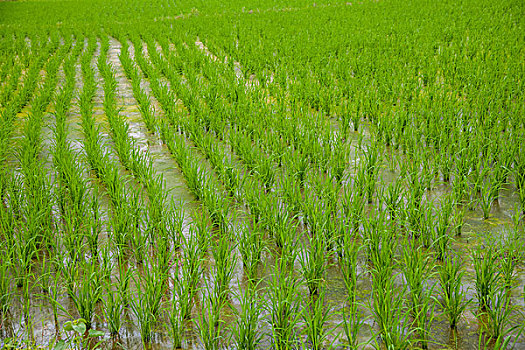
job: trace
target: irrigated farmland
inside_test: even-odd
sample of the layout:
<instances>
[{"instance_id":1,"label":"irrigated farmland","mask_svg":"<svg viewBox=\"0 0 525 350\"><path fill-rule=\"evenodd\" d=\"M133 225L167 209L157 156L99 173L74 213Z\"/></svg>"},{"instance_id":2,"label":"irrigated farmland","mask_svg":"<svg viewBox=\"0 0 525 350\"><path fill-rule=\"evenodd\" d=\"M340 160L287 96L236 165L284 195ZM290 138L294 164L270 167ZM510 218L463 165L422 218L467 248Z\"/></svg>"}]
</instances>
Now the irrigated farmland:
<instances>
[{"instance_id":1,"label":"irrigated farmland","mask_svg":"<svg viewBox=\"0 0 525 350\"><path fill-rule=\"evenodd\" d=\"M158 0L30 0L0 2L0 241L0 344L3 348L96 349L371 349L392 350L415 349L525 349L525 2L518 0L380 0L376 1L304 0Z\"/></svg>"}]
</instances>

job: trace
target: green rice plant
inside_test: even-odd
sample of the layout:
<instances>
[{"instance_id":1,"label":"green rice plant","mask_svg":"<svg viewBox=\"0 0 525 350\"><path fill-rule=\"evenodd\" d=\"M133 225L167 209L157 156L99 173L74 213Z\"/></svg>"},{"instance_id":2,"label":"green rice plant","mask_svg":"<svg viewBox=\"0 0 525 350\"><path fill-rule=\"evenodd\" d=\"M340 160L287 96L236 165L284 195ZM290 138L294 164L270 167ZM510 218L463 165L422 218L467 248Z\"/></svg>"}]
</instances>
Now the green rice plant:
<instances>
[{"instance_id":1,"label":"green rice plant","mask_svg":"<svg viewBox=\"0 0 525 350\"><path fill-rule=\"evenodd\" d=\"M256 172L261 179L264 186L266 192L269 192L274 183L276 174L275 173L273 162L270 158L262 157L258 162L257 166L255 168Z\"/></svg>"},{"instance_id":2,"label":"green rice plant","mask_svg":"<svg viewBox=\"0 0 525 350\"><path fill-rule=\"evenodd\" d=\"M144 265L143 274L138 277L133 276L136 288L137 297L130 300L130 307L137 320L139 331L143 345L147 346L151 341L160 317L161 303L164 292L165 271L160 271L156 265L149 266L147 262Z\"/></svg>"},{"instance_id":3,"label":"green rice plant","mask_svg":"<svg viewBox=\"0 0 525 350\"><path fill-rule=\"evenodd\" d=\"M169 324L169 333L172 342L173 348L177 349L182 347L183 331L183 324L184 320L182 319L179 305L174 293L171 303L171 307L169 310L168 320Z\"/></svg>"},{"instance_id":4,"label":"green rice plant","mask_svg":"<svg viewBox=\"0 0 525 350\"><path fill-rule=\"evenodd\" d=\"M400 208L403 195L403 190L401 182L397 181L389 184L383 194L383 199L387 207L391 220L395 220L397 216L396 215Z\"/></svg>"},{"instance_id":5,"label":"green rice plant","mask_svg":"<svg viewBox=\"0 0 525 350\"><path fill-rule=\"evenodd\" d=\"M257 277L257 271L262 262L262 253L265 249L263 234L260 223L253 223L251 229L246 225L240 226L238 236L238 246L243 264L244 271L249 281L254 281Z\"/></svg>"},{"instance_id":6,"label":"green rice plant","mask_svg":"<svg viewBox=\"0 0 525 350\"><path fill-rule=\"evenodd\" d=\"M299 253L299 261L301 265L301 273L305 281L311 296L317 296L320 288L324 285L324 276L326 269L326 260L330 258L327 255L327 245L326 238L320 233L315 233L311 236L308 236L307 240L308 244L304 243Z\"/></svg>"},{"instance_id":7,"label":"green rice plant","mask_svg":"<svg viewBox=\"0 0 525 350\"><path fill-rule=\"evenodd\" d=\"M362 248L352 236L348 235L344 235L342 238L341 254L339 256L339 261L343 278L347 292L347 295L351 304L355 303L357 290L358 268L357 261L359 252Z\"/></svg>"},{"instance_id":8,"label":"green rice plant","mask_svg":"<svg viewBox=\"0 0 525 350\"><path fill-rule=\"evenodd\" d=\"M309 156L305 155L298 152L288 152L285 157L286 158L285 163L289 165L291 169L289 171L296 180L301 188L303 188L306 178L308 172L311 166Z\"/></svg>"},{"instance_id":9,"label":"green rice plant","mask_svg":"<svg viewBox=\"0 0 525 350\"><path fill-rule=\"evenodd\" d=\"M281 175L280 190L281 188L283 198L288 205L290 206L290 210L295 214L300 213L303 203L303 198L299 184L291 175L285 173Z\"/></svg>"},{"instance_id":10,"label":"green rice plant","mask_svg":"<svg viewBox=\"0 0 525 350\"><path fill-rule=\"evenodd\" d=\"M331 177L338 183L341 183L347 166L346 153L348 155L347 146L342 137L338 134L337 134L331 147L332 149L329 162L330 172Z\"/></svg>"},{"instance_id":11,"label":"green rice plant","mask_svg":"<svg viewBox=\"0 0 525 350\"><path fill-rule=\"evenodd\" d=\"M27 334L27 343L31 346L35 344L33 317L31 314L31 304L32 286L30 283L29 277L34 277L32 276L27 276L27 278L24 278L22 288L21 286L22 292L21 302L22 310L22 317L24 325L25 330Z\"/></svg>"},{"instance_id":12,"label":"green rice plant","mask_svg":"<svg viewBox=\"0 0 525 350\"><path fill-rule=\"evenodd\" d=\"M412 342L411 337L415 330L409 330L407 316L403 316L407 311L403 304L403 295L406 291L406 286L400 287L395 285L393 270L391 266L383 266L372 270L373 277L372 282L372 295L370 309L378 326L378 334L375 338L376 348L397 349L407 349L411 347Z\"/></svg>"},{"instance_id":13,"label":"green rice plant","mask_svg":"<svg viewBox=\"0 0 525 350\"><path fill-rule=\"evenodd\" d=\"M119 340L119 334L123 324L123 318L124 308L122 291L120 289L120 283L116 284L106 280L103 287L102 298L104 318L105 318L110 336L114 340Z\"/></svg>"},{"instance_id":14,"label":"green rice plant","mask_svg":"<svg viewBox=\"0 0 525 350\"><path fill-rule=\"evenodd\" d=\"M462 230L464 223L465 210L464 206L458 203L455 204L451 219L452 228L455 233L456 236L460 236L462 232Z\"/></svg>"},{"instance_id":15,"label":"green rice plant","mask_svg":"<svg viewBox=\"0 0 525 350\"><path fill-rule=\"evenodd\" d=\"M492 173L488 173L486 180L481 183L479 191L481 192L478 199L480 208L481 208L483 213L483 217L485 220L489 218L490 213L493 203L497 200L499 191L503 184L499 183L499 181Z\"/></svg>"},{"instance_id":16,"label":"green rice plant","mask_svg":"<svg viewBox=\"0 0 525 350\"><path fill-rule=\"evenodd\" d=\"M307 343L310 348L315 350L324 348L324 344L327 342L328 338L333 331L333 329L327 329L327 324L329 320L331 311L330 307L325 305L325 300L326 288L323 284L315 295L311 295L308 303L301 314L306 326L305 332L307 336Z\"/></svg>"},{"instance_id":17,"label":"green rice plant","mask_svg":"<svg viewBox=\"0 0 525 350\"><path fill-rule=\"evenodd\" d=\"M467 300L467 292L462 287L462 279L465 273L462 264L458 258L454 258L450 255L447 256L439 266L438 264L438 273L441 290L441 298L437 299L447 318L451 329L455 331L463 313L464 313L471 301L472 300Z\"/></svg>"},{"instance_id":18,"label":"green rice plant","mask_svg":"<svg viewBox=\"0 0 525 350\"><path fill-rule=\"evenodd\" d=\"M282 204L278 198L273 196L271 197L265 197L266 201L264 203L266 208L264 222L270 232L275 240L277 247L282 248L291 243L295 235L297 225L294 221L294 216L290 215L287 210L282 210Z\"/></svg>"},{"instance_id":19,"label":"green rice plant","mask_svg":"<svg viewBox=\"0 0 525 350\"><path fill-rule=\"evenodd\" d=\"M348 186L343 187L342 210L346 220L345 220L350 228L352 235L358 235L365 204L363 196Z\"/></svg>"},{"instance_id":20,"label":"green rice plant","mask_svg":"<svg viewBox=\"0 0 525 350\"><path fill-rule=\"evenodd\" d=\"M372 214L365 223L364 237L365 243L366 254L369 262L374 268L378 269L392 265L392 261L395 257L396 245L396 235L393 228L385 226L384 216L384 212L380 212L379 214Z\"/></svg>"},{"instance_id":21,"label":"green rice plant","mask_svg":"<svg viewBox=\"0 0 525 350\"><path fill-rule=\"evenodd\" d=\"M523 215L525 215L525 185L518 188L518 195L522 210Z\"/></svg>"},{"instance_id":22,"label":"green rice plant","mask_svg":"<svg viewBox=\"0 0 525 350\"><path fill-rule=\"evenodd\" d=\"M299 282L295 276L285 267L279 265L283 263L276 263L273 273L269 277L267 292L267 310L270 315L269 321L271 326L273 346L276 350L288 349L293 348L297 342L296 337L296 328L298 324L300 316L298 294Z\"/></svg>"},{"instance_id":23,"label":"green rice plant","mask_svg":"<svg viewBox=\"0 0 525 350\"><path fill-rule=\"evenodd\" d=\"M251 177L247 177L245 181L244 193L245 201L255 222L260 222L262 219L262 213L264 209L264 197L260 196L261 191L260 186L257 180Z\"/></svg>"},{"instance_id":24,"label":"green rice plant","mask_svg":"<svg viewBox=\"0 0 525 350\"><path fill-rule=\"evenodd\" d=\"M259 331L259 327L261 314L264 307L264 300L257 294L256 287L257 286L247 285L242 292L240 290L237 296L239 301L240 311L237 311L237 317L232 331L234 341L239 349L254 350L258 348L262 340L262 335Z\"/></svg>"},{"instance_id":25,"label":"green rice plant","mask_svg":"<svg viewBox=\"0 0 525 350\"><path fill-rule=\"evenodd\" d=\"M428 349L430 330L430 326L434 317L434 312L435 306L432 302L432 294L435 287L425 288L428 284L429 279L432 277L429 257L425 256L421 247L416 247L413 242L405 241L403 255L403 273L408 285L408 291L410 303L410 312L413 318L413 323L418 334L418 338L421 348Z\"/></svg>"},{"instance_id":26,"label":"green rice plant","mask_svg":"<svg viewBox=\"0 0 525 350\"><path fill-rule=\"evenodd\" d=\"M500 268L501 278L501 283L510 291L515 285L515 277L516 268L523 257L522 249L523 241L522 231L520 233L519 221L516 221L514 227L503 230L497 239L497 250L495 251L497 262ZM518 217L513 220L519 220L519 217Z\"/></svg>"},{"instance_id":27,"label":"green rice plant","mask_svg":"<svg viewBox=\"0 0 525 350\"><path fill-rule=\"evenodd\" d=\"M182 203L178 206L171 202L165 218L166 224L167 233L171 240L171 241L175 251L180 248L182 244L182 240L183 232L185 227L184 222L185 215L184 210Z\"/></svg>"},{"instance_id":28,"label":"green rice plant","mask_svg":"<svg viewBox=\"0 0 525 350\"><path fill-rule=\"evenodd\" d=\"M411 310L411 314L415 317L420 312L419 307L420 309L424 296L426 283L431 276L430 258L426 256L422 248L417 246L414 242L407 239L405 239L403 246L403 274L409 288L408 291Z\"/></svg>"},{"instance_id":29,"label":"green rice plant","mask_svg":"<svg viewBox=\"0 0 525 350\"><path fill-rule=\"evenodd\" d=\"M453 207L453 203L450 197L447 196L442 198L440 207L436 210L438 210L435 221L434 219L435 228L433 231L433 239L432 246L436 251L438 260L441 261L443 260L448 250L449 243L451 238L449 233L450 219L452 213Z\"/></svg>"},{"instance_id":30,"label":"green rice plant","mask_svg":"<svg viewBox=\"0 0 525 350\"><path fill-rule=\"evenodd\" d=\"M224 321L219 318L220 311L224 306L224 298L216 298L216 291L208 291L208 295L204 296L203 299L202 311L195 322L203 348L207 350L220 350L222 343L227 343L227 339L224 339L224 335L222 334L223 326L222 327Z\"/></svg>"},{"instance_id":31,"label":"green rice plant","mask_svg":"<svg viewBox=\"0 0 525 350\"><path fill-rule=\"evenodd\" d=\"M73 286L69 285L68 288L68 293L72 299L74 305L80 317L84 319L87 331L91 328L95 311L96 303L100 300L102 291L102 286L100 283L98 272L95 265L86 262L80 265L82 268L82 273L78 272L79 279Z\"/></svg>"},{"instance_id":32,"label":"green rice plant","mask_svg":"<svg viewBox=\"0 0 525 350\"><path fill-rule=\"evenodd\" d=\"M119 257L117 266L116 287L122 304L125 308L129 308L130 304L130 292L129 285L132 278L132 274L133 270L128 267L126 261L121 257ZM109 251L109 249L105 249L105 251ZM109 282L106 278L106 283Z\"/></svg>"},{"instance_id":33,"label":"green rice plant","mask_svg":"<svg viewBox=\"0 0 525 350\"><path fill-rule=\"evenodd\" d=\"M190 317L194 299L198 290L198 286L202 273L202 268L201 264L203 253L200 249L198 238L194 232L190 231L190 235L186 238L183 239L183 250L180 274L175 280L175 287L179 300L181 317L184 321Z\"/></svg>"},{"instance_id":34,"label":"green rice plant","mask_svg":"<svg viewBox=\"0 0 525 350\"><path fill-rule=\"evenodd\" d=\"M381 149L380 144L375 140L366 150L362 149L362 153L363 161L360 166L364 172L365 189L368 203L372 203L373 197L376 187L377 178L381 164L381 157L380 159Z\"/></svg>"},{"instance_id":35,"label":"green rice plant","mask_svg":"<svg viewBox=\"0 0 525 350\"><path fill-rule=\"evenodd\" d=\"M510 296L505 286L498 286L491 291L488 299L490 302L490 306L481 314L487 317L487 321L484 326L488 332L488 339L485 341L490 344L498 344L502 349L509 345L510 341L510 336L520 328L519 324L514 323L520 321L515 319L517 315L515 312L516 307L511 304Z\"/></svg>"},{"instance_id":36,"label":"green rice plant","mask_svg":"<svg viewBox=\"0 0 525 350\"><path fill-rule=\"evenodd\" d=\"M474 267L476 274L475 282L476 292L479 307L482 312L485 312L490 305L491 301L490 299L494 292L501 278L501 273L498 268L497 259L497 255L492 247L481 245L471 251Z\"/></svg>"},{"instance_id":37,"label":"green rice plant","mask_svg":"<svg viewBox=\"0 0 525 350\"><path fill-rule=\"evenodd\" d=\"M233 276L236 263L235 244L232 244L228 235L221 235L216 242L211 252L215 262L214 270L215 274L214 285L214 290L217 294L216 297L220 299L219 302L224 303L228 297L229 285Z\"/></svg>"},{"instance_id":38,"label":"green rice plant","mask_svg":"<svg viewBox=\"0 0 525 350\"><path fill-rule=\"evenodd\" d=\"M209 186L203 187L203 195L202 200L209 214L209 216L214 226L219 228L225 235L228 230L229 222L228 218L231 205L229 198L220 193L217 188L213 188L214 186L209 183Z\"/></svg>"},{"instance_id":39,"label":"green rice plant","mask_svg":"<svg viewBox=\"0 0 525 350\"><path fill-rule=\"evenodd\" d=\"M11 266L12 262L8 256L9 253L2 249L2 257L0 265L0 324L4 324L4 320L5 320L8 314L13 294L11 290L11 280L9 277L11 274Z\"/></svg>"},{"instance_id":40,"label":"green rice plant","mask_svg":"<svg viewBox=\"0 0 525 350\"><path fill-rule=\"evenodd\" d=\"M349 348L352 350L356 350L364 344L358 342L358 336L361 329L364 324L364 320L363 318L364 314L362 310L360 310L357 301L356 303L355 296L353 301L349 297L348 307L343 307L342 312L343 319L342 323L343 325L343 329L347 339Z\"/></svg>"}]
</instances>

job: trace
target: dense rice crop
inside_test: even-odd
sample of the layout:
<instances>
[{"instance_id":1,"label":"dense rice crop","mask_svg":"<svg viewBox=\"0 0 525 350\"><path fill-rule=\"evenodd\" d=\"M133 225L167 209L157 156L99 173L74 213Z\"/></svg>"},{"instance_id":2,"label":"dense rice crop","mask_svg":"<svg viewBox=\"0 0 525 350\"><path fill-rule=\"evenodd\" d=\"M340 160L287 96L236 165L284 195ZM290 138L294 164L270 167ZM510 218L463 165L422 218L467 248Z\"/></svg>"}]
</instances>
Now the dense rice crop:
<instances>
[{"instance_id":1,"label":"dense rice crop","mask_svg":"<svg viewBox=\"0 0 525 350\"><path fill-rule=\"evenodd\" d=\"M524 3L512 0L376 1L260 1L32 0L0 3L0 238L0 343L4 347L94 348L271 349L516 349L525 348L525 186Z\"/></svg>"}]
</instances>

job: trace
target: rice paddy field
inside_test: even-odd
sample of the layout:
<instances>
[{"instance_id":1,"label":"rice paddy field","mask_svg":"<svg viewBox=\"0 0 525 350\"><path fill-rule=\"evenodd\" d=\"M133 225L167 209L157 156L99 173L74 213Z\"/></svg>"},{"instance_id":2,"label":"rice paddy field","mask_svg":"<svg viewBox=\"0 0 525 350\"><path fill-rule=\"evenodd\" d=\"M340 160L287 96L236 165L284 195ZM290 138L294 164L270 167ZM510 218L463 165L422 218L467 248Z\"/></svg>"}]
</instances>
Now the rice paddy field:
<instances>
[{"instance_id":1,"label":"rice paddy field","mask_svg":"<svg viewBox=\"0 0 525 350\"><path fill-rule=\"evenodd\" d=\"M107 0L33 0L0 2L0 344L2 348L96 349L430 349L525 349L525 85L525 3L520 0L359 0L229 0Z\"/></svg>"}]
</instances>

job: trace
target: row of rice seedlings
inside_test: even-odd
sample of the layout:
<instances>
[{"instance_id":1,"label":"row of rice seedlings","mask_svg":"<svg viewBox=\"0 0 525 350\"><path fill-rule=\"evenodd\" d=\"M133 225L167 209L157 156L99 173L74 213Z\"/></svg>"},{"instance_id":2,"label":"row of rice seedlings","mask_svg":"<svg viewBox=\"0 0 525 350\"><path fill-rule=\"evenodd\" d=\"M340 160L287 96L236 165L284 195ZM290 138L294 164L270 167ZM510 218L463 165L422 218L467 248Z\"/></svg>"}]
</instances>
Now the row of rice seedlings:
<instances>
[{"instance_id":1,"label":"row of rice seedlings","mask_svg":"<svg viewBox=\"0 0 525 350\"><path fill-rule=\"evenodd\" d=\"M208 292L207 296L204 296L203 303L204 312L201 315L195 322L202 341L205 348L217 348L221 342L222 337L221 330L221 326L223 322L220 317L221 311L226 305L228 290L228 286L233 275L233 269L235 265L235 260L230 245L230 238L226 231L222 230L223 234L218 237L218 243L212 253L215 262L213 283L209 282L206 283ZM190 255L183 261L191 261L193 263L183 264L183 275L190 277L176 282L176 289L179 290L177 303L173 298L173 309L170 318L171 331L177 344L181 343L181 327L182 323L189 315L191 308L191 302L197 290L195 285L199 279L199 272L200 270L198 262L201 259L198 255L202 254L193 249L191 245L184 247L184 252L192 254L196 252L198 256ZM202 222L203 218L199 219L204 225L197 223L197 227L200 227L198 236L202 237L206 237L208 231L206 223ZM190 227L190 239L188 243L195 242L202 239L191 233ZM188 266L191 270L184 273L184 266ZM201 246L198 251L203 251L202 244L198 244L195 248ZM148 78L152 79L152 72ZM209 217L213 218L212 212ZM163 133L167 130L163 128ZM195 266L193 262L197 262Z\"/></svg>"},{"instance_id":2,"label":"row of rice seedlings","mask_svg":"<svg viewBox=\"0 0 525 350\"><path fill-rule=\"evenodd\" d=\"M196 143L196 145L202 149L207 157L211 160L212 165L217 169L219 174L224 174L223 168L224 169L235 171L233 166L224 165L224 163L230 162L227 157L216 156L217 153L220 155L220 146L214 146L216 145L213 140L213 138L205 134L204 135L200 132L200 128L195 124L190 123L188 136ZM178 123L174 122L172 118L172 125L188 125L180 121ZM272 217L270 215L268 222L271 222ZM225 178L222 176L218 176L222 179ZM236 193L241 194L237 189ZM233 182L238 184L238 180ZM230 191L235 188L230 187ZM225 181L227 184L232 182ZM150 72L150 76L154 73ZM268 194L260 194L265 196ZM245 192L248 191L245 187ZM235 132L234 130L229 132ZM214 152L215 149L217 152Z\"/></svg>"},{"instance_id":3,"label":"row of rice seedlings","mask_svg":"<svg viewBox=\"0 0 525 350\"><path fill-rule=\"evenodd\" d=\"M129 125L116 109L116 82L112 67L107 62L106 54L108 43L108 38L104 37L101 54L99 57L98 65L105 81L104 89L105 95L104 107L111 130L112 138L114 141L117 152L122 163L145 188L149 200L148 205L148 227L149 235L153 238L154 234L166 231L165 224L165 215L166 193L162 176L157 173L153 167L152 160L148 153L144 153L137 147L133 138L128 135ZM145 121L148 117L143 115Z\"/></svg>"},{"instance_id":4,"label":"row of rice seedlings","mask_svg":"<svg viewBox=\"0 0 525 350\"><path fill-rule=\"evenodd\" d=\"M202 136L203 134L198 130L200 130L196 124L191 124L189 127L189 136L195 141L198 146L201 145L201 149L203 149L206 155L208 155L210 159L219 159L217 162L211 162L217 164L217 168L219 168L219 173L223 173L220 170L224 169L224 163L220 162L221 157L215 157L211 154L213 149L219 149L218 147L208 146L209 145L213 145L213 138L206 136ZM249 191L245 187L246 197L250 196ZM273 216L268 216L268 222L272 222ZM197 99L199 94L194 95L193 100ZM236 130L230 130L230 135L236 132ZM263 184L265 182L264 177L262 179ZM253 209L250 203L247 204ZM224 161L226 162L229 160L225 159ZM203 106L200 103L199 106ZM263 193L259 195L264 195ZM154 73L150 73L150 75ZM229 167L226 169L230 169Z\"/></svg>"},{"instance_id":5,"label":"row of rice seedlings","mask_svg":"<svg viewBox=\"0 0 525 350\"><path fill-rule=\"evenodd\" d=\"M135 191L126 188L126 183L121 180L119 169L110 159L108 153L102 151L102 143L99 130L92 115L93 99L97 87L91 67L91 58L96 47L96 42L94 38L90 38L90 42L82 60L82 68L84 80L84 87L80 97L80 105L82 120L82 127L84 134L84 150L91 168L100 179L105 186L109 197L112 209L111 223L112 229L111 238L121 256L130 245L138 262L142 260L146 247L146 237L143 233L141 208L142 204L140 195Z\"/></svg>"},{"instance_id":6,"label":"row of rice seedlings","mask_svg":"<svg viewBox=\"0 0 525 350\"><path fill-rule=\"evenodd\" d=\"M45 46L30 63L24 76L21 89L14 95L10 102L1 113L1 117L3 121L2 126L0 129L0 161L5 162L9 148L9 139L12 133L17 113L21 111L24 106L34 97L33 93L40 78L39 73L47 64L50 57L52 57L58 46L58 38L54 37L55 40L46 41Z\"/></svg>"},{"instance_id":7,"label":"row of rice seedlings","mask_svg":"<svg viewBox=\"0 0 525 350\"><path fill-rule=\"evenodd\" d=\"M133 62L129 55L129 47L128 40L126 39L120 41L122 45L120 50L119 59L124 69L124 71L132 86L133 94L135 98L147 129L156 134L158 127L158 123L152 103L149 96L141 86L141 81L140 72Z\"/></svg>"},{"instance_id":8,"label":"row of rice seedlings","mask_svg":"<svg viewBox=\"0 0 525 350\"><path fill-rule=\"evenodd\" d=\"M220 228L224 232L228 230L229 214L229 198L226 196L221 196L218 184L215 184L213 180L206 176L206 172L203 170L187 145L185 139L174 131L165 121L160 126L160 134L161 138L168 148L181 168L183 174L186 180L190 191L195 195L197 199L202 201L211 218L214 225ZM169 115L171 109L163 103L168 99L160 98L157 94L157 98L161 104L165 112ZM154 87L157 79L152 70L149 76L149 80ZM140 55L137 46L135 48L136 56ZM154 94L159 92L159 90L153 89ZM143 66L146 66L147 62L142 62Z\"/></svg>"},{"instance_id":9,"label":"row of rice seedlings","mask_svg":"<svg viewBox=\"0 0 525 350\"><path fill-rule=\"evenodd\" d=\"M49 181L45 176L44 163L39 157L42 150L41 129L45 112L53 96L57 81L56 77L60 64L71 47L71 37L69 42L60 47L45 65L48 72L45 78L44 84L37 88L37 97L34 98L31 109L23 128L23 136L18 153L18 157L20 161L20 175L13 174L10 179L11 184L9 191L14 191L15 197L8 196L9 209L14 215L15 221L8 225L12 227L11 234L7 238L11 252L10 257L13 261L13 272L17 274L16 285L22 292L22 309L20 322L27 335L26 341L30 344L34 343L34 338L31 311L31 293L30 280L33 275L34 261L38 256L41 250L50 248L54 229L51 196Z\"/></svg>"},{"instance_id":10,"label":"row of rice seedlings","mask_svg":"<svg viewBox=\"0 0 525 350\"><path fill-rule=\"evenodd\" d=\"M55 99L55 112L56 124L54 132L55 136L55 146L53 152L53 160L57 174L58 189L57 194L58 205L61 212L64 234L63 238L64 248L71 253L70 259L76 259L74 254L84 249L84 238L88 243L92 258L98 259L98 236L100 229L100 225L98 217L98 209L91 206L92 201L87 183L84 178L85 171L78 161L78 157L72 149L67 139L67 117L73 96L75 84L75 65L84 45L78 40L73 52L64 65L66 81L64 86L57 95Z\"/></svg>"},{"instance_id":11,"label":"row of rice seedlings","mask_svg":"<svg viewBox=\"0 0 525 350\"><path fill-rule=\"evenodd\" d=\"M18 88L21 80L23 67L23 57L27 55L27 50L24 50L26 47L23 39L20 35L13 43L13 50L8 54L6 49L6 54L2 58L2 66L0 70L0 81L2 81L0 88L0 108L6 107Z\"/></svg>"}]
</instances>

